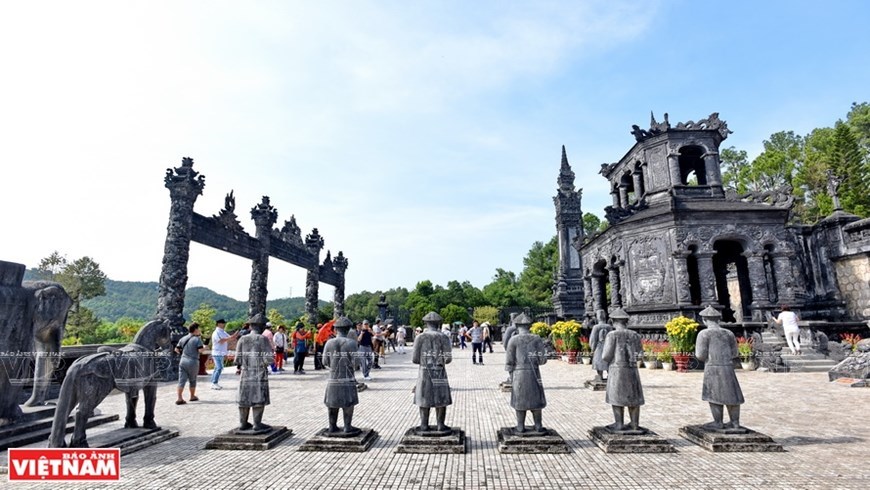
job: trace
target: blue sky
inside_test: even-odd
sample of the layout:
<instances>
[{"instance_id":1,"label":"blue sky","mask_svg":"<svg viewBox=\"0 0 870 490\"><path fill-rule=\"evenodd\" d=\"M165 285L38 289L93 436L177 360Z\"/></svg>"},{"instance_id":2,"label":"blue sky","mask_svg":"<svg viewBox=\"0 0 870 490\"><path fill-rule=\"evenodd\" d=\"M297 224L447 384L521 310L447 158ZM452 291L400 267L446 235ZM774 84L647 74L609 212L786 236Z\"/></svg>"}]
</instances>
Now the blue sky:
<instances>
[{"instance_id":1,"label":"blue sky","mask_svg":"<svg viewBox=\"0 0 870 490\"><path fill-rule=\"evenodd\" d=\"M553 200L563 143L584 193L584 210L601 215L609 200L604 179L596 174L601 163L616 161L632 146L631 124L648 125L650 110L676 121L697 120L717 111L735 133L724 143L758 155L763 140L776 131L791 130L803 134L844 117L852 102L869 100L870 2L847 2L345 2L57 2L50 9L24 1L0 5L0 113L3 237L0 259L33 265L53 251L94 257L113 280L158 280L170 198L162 183L164 171L189 155L207 180L195 210L215 215L232 189L244 227L254 229L247 210L268 194L283 220L294 214L305 232L317 226L333 253L342 249L349 259L348 293L458 279L483 287L498 267L520 272L523 257L535 240L547 241L555 232ZM194 243L191 253L189 285L204 286L246 300L251 264ZM304 271L273 260L269 287L272 298L304 293ZM331 299L331 288L321 285L321 296Z\"/></svg>"}]
</instances>

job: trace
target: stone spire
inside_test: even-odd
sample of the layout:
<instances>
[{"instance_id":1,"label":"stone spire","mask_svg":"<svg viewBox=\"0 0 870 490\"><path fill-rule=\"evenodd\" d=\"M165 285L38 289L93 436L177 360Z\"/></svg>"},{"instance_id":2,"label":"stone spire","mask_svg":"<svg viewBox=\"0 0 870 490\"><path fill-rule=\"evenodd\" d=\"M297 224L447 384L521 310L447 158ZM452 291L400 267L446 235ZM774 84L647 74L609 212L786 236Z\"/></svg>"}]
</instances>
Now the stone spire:
<instances>
[{"instance_id":1,"label":"stone spire","mask_svg":"<svg viewBox=\"0 0 870 490\"><path fill-rule=\"evenodd\" d=\"M559 185L559 190L563 193L569 193L574 191L574 184L575 174L571 168L567 158L566 149L563 144L562 149L561 166L559 175L557 182Z\"/></svg>"}]
</instances>

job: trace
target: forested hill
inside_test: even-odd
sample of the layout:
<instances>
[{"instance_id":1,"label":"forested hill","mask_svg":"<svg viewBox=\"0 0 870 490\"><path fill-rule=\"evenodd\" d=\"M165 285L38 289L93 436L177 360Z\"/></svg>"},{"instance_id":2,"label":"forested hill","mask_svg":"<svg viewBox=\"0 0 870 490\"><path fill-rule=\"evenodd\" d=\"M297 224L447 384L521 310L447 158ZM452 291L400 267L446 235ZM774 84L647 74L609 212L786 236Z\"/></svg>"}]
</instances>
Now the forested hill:
<instances>
[{"instance_id":1,"label":"forested hill","mask_svg":"<svg viewBox=\"0 0 870 490\"><path fill-rule=\"evenodd\" d=\"M114 322L123 317L144 320L152 318L156 310L158 287L158 282L139 282L117 281L106 279L105 284L106 295L83 301L82 305L91 310L101 319ZM244 319L247 315L247 302L236 300L203 287L193 287L186 290L184 316L189 319L192 312L205 303L216 309L216 318L225 318L230 321ZM268 301L267 309L275 308L287 319L296 319L304 313L304 298L284 298ZM33 270L27 270L25 281L35 278ZM327 304L321 300L320 305Z\"/></svg>"}]
</instances>

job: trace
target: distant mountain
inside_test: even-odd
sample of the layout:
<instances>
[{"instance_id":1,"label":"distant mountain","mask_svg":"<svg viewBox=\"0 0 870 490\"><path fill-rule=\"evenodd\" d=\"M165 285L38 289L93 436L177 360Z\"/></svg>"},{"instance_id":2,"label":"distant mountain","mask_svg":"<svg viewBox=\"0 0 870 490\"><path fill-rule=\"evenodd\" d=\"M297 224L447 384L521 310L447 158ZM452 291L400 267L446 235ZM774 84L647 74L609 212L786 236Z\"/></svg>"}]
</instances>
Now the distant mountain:
<instances>
[{"instance_id":1,"label":"distant mountain","mask_svg":"<svg viewBox=\"0 0 870 490\"><path fill-rule=\"evenodd\" d=\"M155 313L157 304L158 282L150 282L116 281L108 279L105 284L106 295L84 301L82 305L90 309L100 318L113 322L122 317L144 320L150 319ZM187 319L201 304L206 303L217 310L216 317L233 321L247 318L248 302L236 300L203 287L194 287L186 289L184 315ZM267 302L267 309L276 308L288 320L294 319L304 314L305 299L301 297L271 300ZM25 280L32 280L35 276L33 270L28 270L25 275ZM319 301L321 306L328 304L327 302Z\"/></svg>"}]
</instances>

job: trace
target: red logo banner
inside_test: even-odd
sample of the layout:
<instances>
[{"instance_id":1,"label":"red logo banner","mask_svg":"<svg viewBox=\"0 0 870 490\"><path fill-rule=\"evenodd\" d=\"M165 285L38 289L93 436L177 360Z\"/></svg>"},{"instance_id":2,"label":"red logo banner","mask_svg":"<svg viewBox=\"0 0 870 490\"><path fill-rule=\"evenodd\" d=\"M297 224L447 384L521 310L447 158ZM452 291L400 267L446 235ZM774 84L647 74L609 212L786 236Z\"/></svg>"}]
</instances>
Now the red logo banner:
<instances>
[{"instance_id":1,"label":"red logo banner","mask_svg":"<svg viewBox=\"0 0 870 490\"><path fill-rule=\"evenodd\" d=\"M120 477L120 449L50 448L9 448L8 453L8 481L118 481Z\"/></svg>"}]
</instances>

